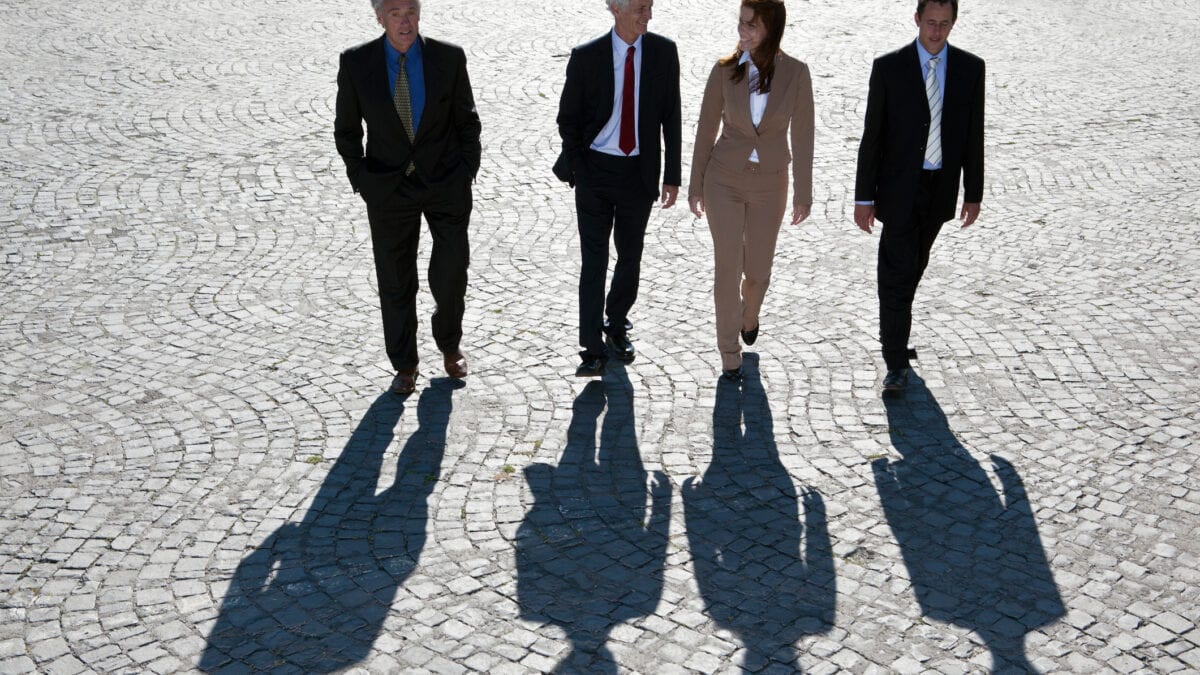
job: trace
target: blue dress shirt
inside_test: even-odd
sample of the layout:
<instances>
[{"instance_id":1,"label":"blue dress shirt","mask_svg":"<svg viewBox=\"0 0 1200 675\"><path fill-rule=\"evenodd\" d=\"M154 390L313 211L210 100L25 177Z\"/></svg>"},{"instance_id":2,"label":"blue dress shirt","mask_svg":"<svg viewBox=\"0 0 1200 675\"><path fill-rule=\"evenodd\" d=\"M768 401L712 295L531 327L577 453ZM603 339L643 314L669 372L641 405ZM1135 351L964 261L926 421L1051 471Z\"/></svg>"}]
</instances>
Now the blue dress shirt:
<instances>
[{"instance_id":1,"label":"blue dress shirt","mask_svg":"<svg viewBox=\"0 0 1200 675\"><path fill-rule=\"evenodd\" d=\"M424 77L422 46L422 40L418 37L407 52L407 58L405 65L409 86L410 101L412 112L414 129L410 130L415 140L416 132L419 128L426 97L426 91ZM389 93L394 97L396 79L399 74L399 60L401 53L392 46L385 37L384 43L388 72Z\"/></svg>"}]
</instances>

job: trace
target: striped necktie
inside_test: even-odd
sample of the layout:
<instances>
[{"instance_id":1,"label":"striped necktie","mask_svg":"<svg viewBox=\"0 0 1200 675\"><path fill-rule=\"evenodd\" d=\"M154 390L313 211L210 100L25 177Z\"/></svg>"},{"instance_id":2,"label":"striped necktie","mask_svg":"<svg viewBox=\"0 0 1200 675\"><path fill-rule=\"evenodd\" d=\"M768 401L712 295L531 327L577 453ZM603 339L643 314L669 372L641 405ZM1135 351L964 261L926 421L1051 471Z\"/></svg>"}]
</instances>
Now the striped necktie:
<instances>
[{"instance_id":1,"label":"striped necktie","mask_svg":"<svg viewBox=\"0 0 1200 675\"><path fill-rule=\"evenodd\" d=\"M942 105L942 99L939 87L936 70L940 57L932 57L928 63L928 70L925 80L925 84L930 113L930 123L925 155L925 161L930 165L936 168L940 168L942 160L941 131Z\"/></svg>"}]
</instances>

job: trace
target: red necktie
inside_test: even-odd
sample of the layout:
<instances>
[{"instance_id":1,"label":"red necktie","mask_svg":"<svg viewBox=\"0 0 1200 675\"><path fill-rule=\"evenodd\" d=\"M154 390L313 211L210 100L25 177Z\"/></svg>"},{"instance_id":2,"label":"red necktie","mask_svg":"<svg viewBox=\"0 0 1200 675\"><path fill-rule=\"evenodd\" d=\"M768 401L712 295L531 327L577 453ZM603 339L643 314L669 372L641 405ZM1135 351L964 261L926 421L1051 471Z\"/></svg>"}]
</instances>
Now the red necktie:
<instances>
[{"instance_id":1,"label":"red necktie","mask_svg":"<svg viewBox=\"0 0 1200 675\"><path fill-rule=\"evenodd\" d=\"M635 102L634 88L635 80L634 55L635 47L631 46L628 50L625 62L619 144L619 148L627 155L631 154L636 147L635 120L634 106Z\"/></svg>"}]
</instances>

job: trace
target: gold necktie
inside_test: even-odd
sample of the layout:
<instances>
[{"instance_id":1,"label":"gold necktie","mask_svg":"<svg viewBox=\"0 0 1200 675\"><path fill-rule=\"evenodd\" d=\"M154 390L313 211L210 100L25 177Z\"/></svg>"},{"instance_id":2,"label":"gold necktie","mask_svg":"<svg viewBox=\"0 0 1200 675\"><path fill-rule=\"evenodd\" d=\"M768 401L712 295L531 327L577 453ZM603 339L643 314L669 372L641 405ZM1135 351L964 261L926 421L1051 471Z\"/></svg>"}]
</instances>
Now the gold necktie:
<instances>
[{"instance_id":1,"label":"gold necktie","mask_svg":"<svg viewBox=\"0 0 1200 675\"><path fill-rule=\"evenodd\" d=\"M399 61L399 71L395 81L393 96L393 102L409 140L411 144L414 139L413 121L408 78L406 70L406 54L401 54ZM411 175L415 169L411 160L405 169L405 175Z\"/></svg>"}]
</instances>

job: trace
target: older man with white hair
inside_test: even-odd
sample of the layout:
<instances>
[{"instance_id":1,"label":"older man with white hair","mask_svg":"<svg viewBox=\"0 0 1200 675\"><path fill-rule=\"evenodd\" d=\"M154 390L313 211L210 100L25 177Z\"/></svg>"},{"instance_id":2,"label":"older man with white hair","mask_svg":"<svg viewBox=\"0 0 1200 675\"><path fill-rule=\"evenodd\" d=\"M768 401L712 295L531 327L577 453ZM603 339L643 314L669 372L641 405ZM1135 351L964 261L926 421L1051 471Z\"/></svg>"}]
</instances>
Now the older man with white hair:
<instances>
[{"instance_id":1,"label":"older man with white hair","mask_svg":"<svg viewBox=\"0 0 1200 675\"><path fill-rule=\"evenodd\" d=\"M468 228L472 206L472 185L481 161L480 125L467 72L465 52L460 47L426 37L419 30L421 6L420 0L371 0L385 35L341 53L334 130L337 150L344 161L352 188L364 199L370 225L384 329L386 352L396 373L390 389L400 395L414 392L418 366L416 297L418 241L422 215L429 224L433 242L427 281L437 306L432 319L432 331L447 374L455 379L467 376L467 361L460 348L469 258ZM368 133L364 151L363 123Z\"/></svg>"},{"instance_id":2,"label":"older man with white hair","mask_svg":"<svg viewBox=\"0 0 1200 675\"><path fill-rule=\"evenodd\" d=\"M627 335L627 315L637 297L644 237L653 202L660 197L664 209L674 205L681 180L681 113L678 52L674 41L648 31L654 0L605 0L615 22L612 31L571 51L557 119L563 148L554 166L554 175L574 187L582 261L579 289L579 338L582 361L575 374L583 378L604 376L608 355L625 362L633 361L635 350ZM607 298L605 292L610 236L615 244L617 259ZM661 156L665 144L665 166Z\"/></svg>"}]
</instances>

